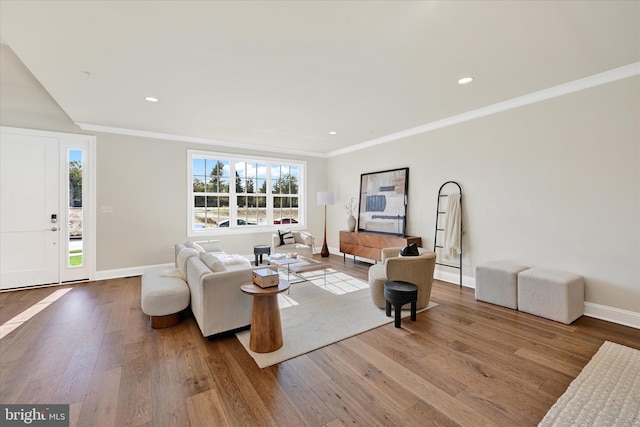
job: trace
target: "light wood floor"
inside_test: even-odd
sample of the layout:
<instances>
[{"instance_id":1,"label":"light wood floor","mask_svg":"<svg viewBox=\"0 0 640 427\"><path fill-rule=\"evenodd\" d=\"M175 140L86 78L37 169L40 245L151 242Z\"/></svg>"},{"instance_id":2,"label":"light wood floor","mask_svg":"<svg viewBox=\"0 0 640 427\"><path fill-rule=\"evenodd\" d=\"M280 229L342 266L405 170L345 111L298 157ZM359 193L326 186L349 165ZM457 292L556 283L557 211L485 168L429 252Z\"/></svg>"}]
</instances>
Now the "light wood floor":
<instances>
[{"instance_id":1,"label":"light wood floor","mask_svg":"<svg viewBox=\"0 0 640 427\"><path fill-rule=\"evenodd\" d=\"M81 284L0 341L0 403L67 403L71 405L71 426L90 426L344 426L348 425L413 426L443 425L450 426L535 426L605 340L640 349L640 330L584 317L569 326L474 300L474 290L436 281L431 298L440 306L419 314L416 323L404 319L402 330L390 324L261 371L234 336L208 341L202 337L192 316L174 327L161 330L150 329L148 319L140 310L140 279L136 277ZM59 288L55 287L0 293L0 323L4 323ZM365 279L368 265L333 255L329 258L336 268Z\"/></svg>"}]
</instances>

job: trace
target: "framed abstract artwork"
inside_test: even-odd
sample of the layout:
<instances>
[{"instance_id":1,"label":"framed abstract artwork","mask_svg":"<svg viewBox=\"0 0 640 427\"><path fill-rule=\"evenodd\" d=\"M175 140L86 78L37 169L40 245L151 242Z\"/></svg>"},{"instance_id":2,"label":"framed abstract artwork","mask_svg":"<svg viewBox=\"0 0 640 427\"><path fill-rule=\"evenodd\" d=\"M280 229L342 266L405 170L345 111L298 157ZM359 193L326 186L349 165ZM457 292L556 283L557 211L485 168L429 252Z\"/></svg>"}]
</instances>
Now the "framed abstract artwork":
<instances>
[{"instance_id":1,"label":"framed abstract artwork","mask_svg":"<svg viewBox=\"0 0 640 427\"><path fill-rule=\"evenodd\" d=\"M358 231L364 231L398 235L403 237L406 233L406 215L409 167L391 170L361 174L358 223Z\"/></svg>"}]
</instances>

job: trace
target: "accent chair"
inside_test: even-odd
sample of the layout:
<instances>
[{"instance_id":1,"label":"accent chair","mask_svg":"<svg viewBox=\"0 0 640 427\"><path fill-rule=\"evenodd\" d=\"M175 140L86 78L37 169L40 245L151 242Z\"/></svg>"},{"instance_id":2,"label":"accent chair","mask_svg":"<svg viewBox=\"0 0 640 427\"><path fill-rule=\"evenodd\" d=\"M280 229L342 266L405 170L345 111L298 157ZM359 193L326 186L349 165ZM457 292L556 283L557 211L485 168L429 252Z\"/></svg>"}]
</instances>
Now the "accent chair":
<instances>
[{"instance_id":1,"label":"accent chair","mask_svg":"<svg viewBox=\"0 0 640 427\"><path fill-rule=\"evenodd\" d=\"M381 262L370 267L368 274L368 278L371 295L374 304L381 308L386 308L386 301L384 295L384 284L388 281L401 281L413 284L418 287L418 292L417 309L422 309L427 307L429 303L433 280L436 258L436 253L419 247L419 256L400 256L400 252L403 248L397 247L382 249Z\"/></svg>"}]
</instances>

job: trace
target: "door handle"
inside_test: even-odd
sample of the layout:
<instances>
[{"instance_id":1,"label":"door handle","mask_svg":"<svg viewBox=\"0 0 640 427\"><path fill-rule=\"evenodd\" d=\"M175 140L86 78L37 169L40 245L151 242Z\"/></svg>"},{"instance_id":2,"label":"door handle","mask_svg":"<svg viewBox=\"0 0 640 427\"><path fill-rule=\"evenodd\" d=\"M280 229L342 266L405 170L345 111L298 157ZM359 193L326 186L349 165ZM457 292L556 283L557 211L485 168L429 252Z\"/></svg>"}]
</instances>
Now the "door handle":
<instances>
[{"instance_id":1,"label":"door handle","mask_svg":"<svg viewBox=\"0 0 640 427\"><path fill-rule=\"evenodd\" d=\"M50 231L54 232L58 230L58 229L57 227L53 227L49 229L51 230Z\"/></svg>"}]
</instances>

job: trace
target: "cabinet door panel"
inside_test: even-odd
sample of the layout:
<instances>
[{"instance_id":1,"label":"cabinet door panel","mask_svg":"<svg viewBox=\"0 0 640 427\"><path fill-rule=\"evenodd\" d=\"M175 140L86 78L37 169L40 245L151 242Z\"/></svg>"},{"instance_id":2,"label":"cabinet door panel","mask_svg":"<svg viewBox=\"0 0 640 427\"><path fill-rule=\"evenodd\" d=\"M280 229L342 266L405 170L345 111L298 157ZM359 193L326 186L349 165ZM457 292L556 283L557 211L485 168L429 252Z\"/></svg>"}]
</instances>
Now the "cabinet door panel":
<instances>
[{"instance_id":1,"label":"cabinet door panel","mask_svg":"<svg viewBox=\"0 0 640 427\"><path fill-rule=\"evenodd\" d=\"M358 246L356 255L361 257L375 260L379 261L381 258L381 250L378 248L369 247L363 246Z\"/></svg>"},{"instance_id":2,"label":"cabinet door panel","mask_svg":"<svg viewBox=\"0 0 640 427\"><path fill-rule=\"evenodd\" d=\"M379 248L380 235L362 233L358 233L358 245L360 246L374 248Z\"/></svg>"},{"instance_id":3,"label":"cabinet door panel","mask_svg":"<svg viewBox=\"0 0 640 427\"><path fill-rule=\"evenodd\" d=\"M340 232L340 242L342 243L346 243L354 245L358 244L357 243L357 235L355 232L341 231Z\"/></svg>"}]
</instances>

